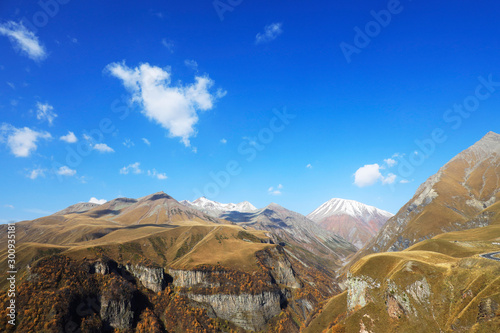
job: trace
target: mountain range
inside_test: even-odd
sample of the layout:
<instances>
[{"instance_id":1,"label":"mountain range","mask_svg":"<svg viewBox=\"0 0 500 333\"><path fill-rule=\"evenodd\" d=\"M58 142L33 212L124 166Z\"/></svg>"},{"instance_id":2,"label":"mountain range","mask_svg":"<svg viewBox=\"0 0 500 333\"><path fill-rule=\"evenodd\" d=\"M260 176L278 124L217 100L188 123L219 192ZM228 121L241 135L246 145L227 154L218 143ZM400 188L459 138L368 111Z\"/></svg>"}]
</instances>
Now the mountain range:
<instances>
[{"instance_id":1,"label":"mountain range","mask_svg":"<svg viewBox=\"0 0 500 333\"><path fill-rule=\"evenodd\" d=\"M9 332L54 332L74 331L91 332L308 332L497 332L500 328L500 267L497 255L500 250L500 135L490 132L479 141L453 158L418 188L414 196L395 215L351 200L331 199L306 216L273 203L259 210L248 202L223 204L202 197L192 202L178 201L163 191L139 198L117 198L103 204L78 203L46 217L16 223L17 309L17 326L7 325L7 307L10 302L6 270L0 271L0 330ZM8 225L0 225L0 243L8 244ZM10 255L5 246L0 251L0 262L5 268Z\"/></svg>"}]
</instances>

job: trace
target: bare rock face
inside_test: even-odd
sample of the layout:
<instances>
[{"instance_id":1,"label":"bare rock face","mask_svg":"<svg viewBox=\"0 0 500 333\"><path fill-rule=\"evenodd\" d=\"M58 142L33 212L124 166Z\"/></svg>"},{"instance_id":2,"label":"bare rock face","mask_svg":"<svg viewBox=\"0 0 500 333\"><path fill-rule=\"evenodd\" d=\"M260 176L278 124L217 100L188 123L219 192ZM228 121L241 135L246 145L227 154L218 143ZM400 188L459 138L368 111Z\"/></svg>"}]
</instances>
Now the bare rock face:
<instances>
[{"instance_id":1,"label":"bare rock face","mask_svg":"<svg viewBox=\"0 0 500 333\"><path fill-rule=\"evenodd\" d=\"M98 260L93 263L93 272L104 275L109 274L113 272L129 280L137 279L145 288L155 292L161 292L166 286L167 282L163 268L159 267L149 267L142 265L134 265L128 264L124 266L118 265L115 261L108 259L101 260Z\"/></svg>"},{"instance_id":2,"label":"bare rock face","mask_svg":"<svg viewBox=\"0 0 500 333\"><path fill-rule=\"evenodd\" d=\"M352 311L357 308L366 306L369 301L370 295L369 297L368 290L371 289L380 288L380 284L371 278L367 276L357 276L355 277L349 274L346 282L348 291L347 306L348 310Z\"/></svg>"},{"instance_id":3,"label":"bare rock face","mask_svg":"<svg viewBox=\"0 0 500 333\"><path fill-rule=\"evenodd\" d=\"M258 289L251 291L239 290L235 291L231 287L231 282L226 281L228 272L223 268L210 270L201 268L197 270L187 270L171 269L167 272L173 277L173 286L182 289L183 294L192 300L204 304L219 318L225 319L246 330L257 331L265 330L269 320L280 313L285 303L293 298L291 290L302 286L301 281L297 278L290 262L287 258L282 248L277 247L261 251L256 254L257 259L266 272L261 272L262 276L258 278L262 283ZM315 308L307 299L300 302L292 301L295 311L303 314L304 319ZM252 274L245 273L247 277Z\"/></svg>"},{"instance_id":4,"label":"bare rock face","mask_svg":"<svg viewBox=\"0 0 500 333\"><path fill-rule=\"evenodd\" d=\"M168 272L173 278L173 286L183 289L183 294L192 300L204 304L208 307L209 311L219 318L227 320L244 329L254 331L259 331L264 330L268 321L281 312L281 307L282 301L286 298L279 288L275 285L269 285L265 291L254 293L232 293L222 292L227 286L220 282L223 276L227 272L215 270L210 271L204 270L193 271L185 270L176 270L172 269Z\"/></svg>"},{"instance_id":5,"label":"bare rock face","mask_svg":"<svg viewBox=\"0 0 500 333\"><path fill-rule=\"evenodd\" d=\"M166 281L164 272L163 268L159 267L149 267L138 265L133 265L127 264L126 269L136 278L141 282L143 286L155 292L159 292L163 290L166 285Z\"/></svg>"},{"instance_id":6,"label":"bare rock face","mask_svg":"<svg viewBox=\"0 0 500 333\"><path fill-rule=\"evenodd\" d=\"M209 282L209 275L217 274L219 272L212 272L198 271L180 270L170 269L169 273L173 278L173 287L190 288L196 286L207 288L215 288L220 287L220 283Z\"/></svg>"},{"instance_id":7,"label":"bare rock face","mask_svg":"<svg viewBox=\"0 0 500 333\"><path fill-rule=\"evenodd\" d=\"M99 260L95 262L93 266L95 273L105 275L110 273L110 267L104 262Z\"/></svg>"},{"instance_id":8,"label":"bare rock face","mask_svg":"<svg viewBox=\"0 0 500 333\"><path fill-rule=\"evenodd\" d=\"M210 305L217 317L230 321L238 326L250 331L260 331L265 329L268 321L281 312L281 292L264 292L256 295L249 294L231 295L218 294L212 295L188 294L189 298L198 302L206 303Z\"/></svg>"},{"instance_id":9,"label":"bare rock face","mask_svg":"<svg viewBox=\"0 0 500 333\"><path fill-rule=\"evenodd\" d=\"M101 298L101 309L100 314L103 321L108 323L112 327L118 329L124 329L131 328L133 320L134 314L131 307L131 301L126 299L113 300L106 298Z\"/></svg>"},{"instance_id":10,"label":"bare rock face","mask_svg":"<svg viewBox=\"0 0 500 333\"><path fill-rule=\"evenodd\" d=\"M125 281L116 279L112 281L110 285L103 291L100 301L101 302L100 315L104 323L109 326L116 329L128 329L132 327L134 315L133 302L133 297L134 289L132 285Z\"/></svg>"},{"instance_id":11,"label":"bare rock face","mask_svg":"<svg viewBox=\"0 0 500 333\"><path fill-rule=\"evenodd\" d=\"M270 273L274 279L277 284L280 284L290 288L298 288L302 287L300 281L296 278L295 273L290 262L282 252L283 251L277 248L273 248L261 252L256 255L262 264L270 269Z\"/></svg>"}]
</instances>

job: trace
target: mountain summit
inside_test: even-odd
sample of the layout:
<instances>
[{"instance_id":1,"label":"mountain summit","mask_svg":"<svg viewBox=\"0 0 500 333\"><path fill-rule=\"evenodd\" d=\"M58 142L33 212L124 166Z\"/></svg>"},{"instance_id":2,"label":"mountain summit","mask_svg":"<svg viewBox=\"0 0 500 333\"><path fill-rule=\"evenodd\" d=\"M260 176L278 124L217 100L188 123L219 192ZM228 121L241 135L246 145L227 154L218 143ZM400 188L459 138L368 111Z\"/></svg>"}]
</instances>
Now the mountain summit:
<instances>
[{"instance_id":1,"label":"mountain summit","mask_svg":"<svg viewBox=\"0 0 500 333\"><path fill-rule=\"evenodd\" d=\"M317 223L322 227L328 230L333 231L352 243L359 248L363 247L379 230L384 224L393 214L365 204L352 200L333 198L323 204L306 217Z\"/></svg>"}]
</instances>

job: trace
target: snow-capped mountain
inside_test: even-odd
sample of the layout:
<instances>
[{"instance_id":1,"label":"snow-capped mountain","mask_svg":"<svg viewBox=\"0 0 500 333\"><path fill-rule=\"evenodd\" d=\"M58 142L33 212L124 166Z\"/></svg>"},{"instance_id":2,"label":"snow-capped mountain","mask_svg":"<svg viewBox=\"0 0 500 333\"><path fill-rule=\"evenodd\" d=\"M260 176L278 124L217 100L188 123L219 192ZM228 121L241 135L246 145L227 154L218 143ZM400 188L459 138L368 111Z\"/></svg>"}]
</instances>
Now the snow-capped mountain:
<instances>
[{"instance_id":1,"label":"snow-capped mountain","mask_svg":"<svg viewBox=\"0 0 500 333\"><path fill-rule=\"evenodd\" d=\"M215 217L219 217L222 213L235 211L242 212L252 212L258 209L247 201L241 202L236 204L230 203L225 204L210 200L204 197L201 197L192 202L185 200L181 201L181 203L189 207L195 208Z\"/></svg>"},{"instance_id":2,"label":"snow-capped mountain","mask_svg":"<svg viewBox=\"0 0 500 333\"><path fill-rule=\"evenodd\" d=\"M326 229L335 232L349 241L359 248L365 245L372 237L376 235L378 231L393 214L365 204L352 200L334 198L326 202L311 213L307 217L321 226Z\"/></svg>"}]
</instances>

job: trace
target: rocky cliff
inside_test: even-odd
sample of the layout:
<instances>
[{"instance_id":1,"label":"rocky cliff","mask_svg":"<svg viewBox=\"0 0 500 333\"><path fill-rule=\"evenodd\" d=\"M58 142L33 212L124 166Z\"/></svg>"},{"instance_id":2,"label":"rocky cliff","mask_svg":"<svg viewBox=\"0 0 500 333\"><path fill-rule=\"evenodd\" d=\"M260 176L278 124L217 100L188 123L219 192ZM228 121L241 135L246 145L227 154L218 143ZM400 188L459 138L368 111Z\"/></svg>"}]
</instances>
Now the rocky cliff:
<instances>
[{"instance_id":1,"label":"rocky cliff","mask_svg":"<svg viewBox=\"0 0 500 333\"><path fill-rule=\"evenodd\" d=\"M186 294L190 299L210 305L217 317L227 320L247 330L256 331L264 330L269 320L281 312L282 295L280 291L264 292L256 295L248 294L231 295L223 294L208 295L194 294Z\"/></svg>"}]
</instances>

